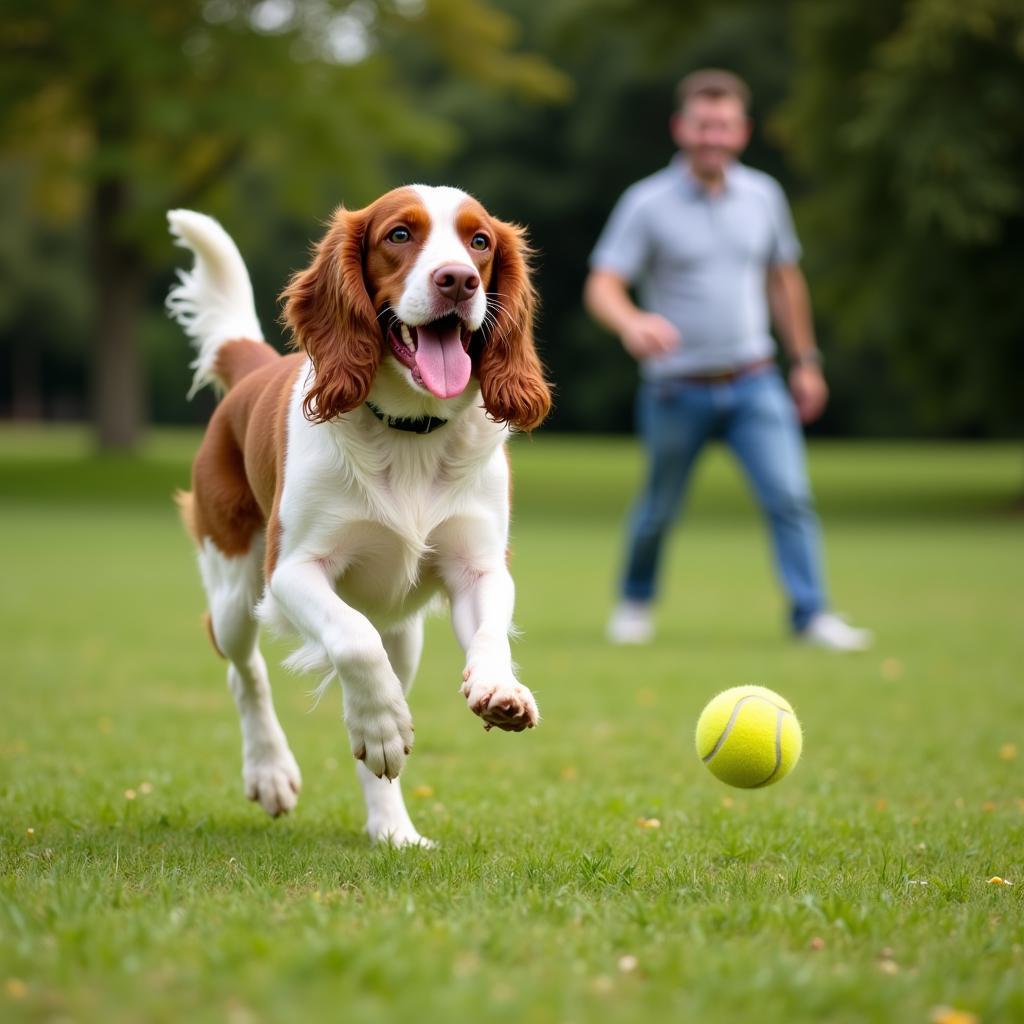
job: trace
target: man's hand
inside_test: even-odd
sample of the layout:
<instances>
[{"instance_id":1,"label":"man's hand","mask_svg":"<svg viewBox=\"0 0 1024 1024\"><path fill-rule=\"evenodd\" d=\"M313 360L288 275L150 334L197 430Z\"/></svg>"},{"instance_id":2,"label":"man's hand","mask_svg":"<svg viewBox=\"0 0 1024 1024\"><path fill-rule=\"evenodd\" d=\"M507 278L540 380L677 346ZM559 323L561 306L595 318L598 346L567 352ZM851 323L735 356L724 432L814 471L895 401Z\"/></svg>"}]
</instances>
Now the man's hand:
<instances>
[{"instance_id":1,"label":"man's hand","mask_svg":"<svg viewBox=\"0 0 1024 1024\"><path fill-rule=\"evenodd\" d=\"M620 337L623 345L632 356L639 360L668 353L678 347L681 342L680 332L671 322L658 314L639 311L620 329Z\"/></svg>"},{"instance_id":2,"label":"man's hand","mask_svg":"<svg viewBox=\"0 0 1024 1024\"><path fill-rule=\"evenodd\" d=\"M828 397L828 388L820 368L813 365L796 365L789 372L789 386L801 423L808 424L819 418L825 409Z\"/></svg>"},{"instance_id":3,"label":"man's hand","mask_svg":"<svg viewBox=\"0 0 1024 1024\"><path fill-rule=\"evenodd\" d=\"M681 336L676 327L664 317L641 309L632 302L627 281L615 272L598 269L589 273L584 290L584 303L588 311L601 324L618 335L626 351L638 360L667 353L680 346Z\"/></svg>"}]
</instances>

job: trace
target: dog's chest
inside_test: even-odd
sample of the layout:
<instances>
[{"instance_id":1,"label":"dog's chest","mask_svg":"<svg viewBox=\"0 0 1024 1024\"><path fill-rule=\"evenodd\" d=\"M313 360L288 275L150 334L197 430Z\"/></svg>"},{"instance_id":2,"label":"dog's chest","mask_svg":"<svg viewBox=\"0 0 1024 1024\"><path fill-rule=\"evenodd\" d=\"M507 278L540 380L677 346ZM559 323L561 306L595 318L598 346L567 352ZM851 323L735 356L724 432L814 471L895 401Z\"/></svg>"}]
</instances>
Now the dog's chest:
<instances>
[{"instance_id":1,"label":"dog's chest","mask_svg":"<svg viewBox=\"0 0 1024 1024\"><path fill-rule=\"evenodd\" d=\"M328 552L326 561L334 568L335 589L343 600L375 619L402 618L422 606L442 586L437 561L447 555L449 527L456 508L455 493L443 480L435 483L377 480L371 492L361 487L360 500L353 502L351 492L345 497L346 516L333 527L325 547Z\"/></svg>"},{"instance_id":2,"label":"dog's chest","mask_svg":"<svg viewBox=\"0 0 1024 1024\"><path fill-rule=\"evenodd\" d=\"M362 609L397 613L428 598L439 586L434 560L435 552L430 542L430 533L400 533L379 522L362 521L350 523L338 533L330 560L337 566L335 589L346 602Z\"/></svg>"},{"instance_id":3,"label":"dog's chest","mask_svg":"<svg viewBox=\"0 0 1024 1024\"><path fill-rule=\"evenodd\" d=\"M496 550L503 556L505 540L502 524L507 522L507 465L500 448L502 437L487 420L462 422L458 434L437 433L421 438L379 437L376 422L363 434L350 423L343 434L309 426L296 414L291 435L280 514L283 529L282 552L318 560L342 600L369 616L378 625L410 615L438 591L447 566L473 565Z\"/></svg>"}]
</instances>

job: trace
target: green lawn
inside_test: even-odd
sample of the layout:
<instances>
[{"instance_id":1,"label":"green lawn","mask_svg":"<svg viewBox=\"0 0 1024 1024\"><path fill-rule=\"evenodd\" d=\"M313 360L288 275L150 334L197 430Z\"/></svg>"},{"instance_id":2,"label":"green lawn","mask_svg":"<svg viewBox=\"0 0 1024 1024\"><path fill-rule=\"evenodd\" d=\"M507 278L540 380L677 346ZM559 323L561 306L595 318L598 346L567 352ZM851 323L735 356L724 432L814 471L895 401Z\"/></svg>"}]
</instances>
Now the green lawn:
<instances>
[{"instance_id":1,"label":"green lawn","mask_svg":"<svg viewBox=\"0 0 1024 1024\"><path fill-rule=\"evenodd\" d=\"M297 813L273 822L241 794L239 733L234 707L199 622L204 605L192 554L168 498L185 481L195 434L160 434L140 460L96 459L78 434L0 433L0 644L6 657L0 737L0 1018L6 1021L519 1021L585 1024L597 1021L930 1021L942 1005L973 1013L983 1023L1024 1021L1024 521L1012 508L1022 480L1019 448L819 444L811 455L836 606L879 634L872 654L844 657L798 648L788 641L762 529L733 467L717 452L702 464L686 524L674 538L657 643L641 651L608 648L602 638L625 512L641 468L632 443L539 437L514 444L518 662L543 711L542 727L525 735L485 733L457 693L462 661L446 622L433 621L412 702L418 741L404 780L414 822L441 845L433 852L369 848L336 691L310 714L309 681L274 673L278 709L305 778ZM752 681L772 687L793 701L805 729L804 759L791 777L764 792L731 791L709 775L692 750L692 730L703 703L719 689Z\"/></svg>"}]
</instances>

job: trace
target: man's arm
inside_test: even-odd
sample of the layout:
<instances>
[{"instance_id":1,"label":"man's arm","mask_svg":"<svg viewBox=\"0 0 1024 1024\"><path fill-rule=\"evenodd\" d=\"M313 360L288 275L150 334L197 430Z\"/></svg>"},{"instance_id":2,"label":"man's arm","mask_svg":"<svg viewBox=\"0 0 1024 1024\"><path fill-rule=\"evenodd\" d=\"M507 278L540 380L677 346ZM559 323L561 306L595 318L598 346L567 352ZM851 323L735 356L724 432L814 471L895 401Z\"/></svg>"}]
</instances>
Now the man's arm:
<instances>
[{"instance_id":1,"label":"man's arm","mask_svg":"<svg viewBox=\"0 0 1024 1024\"><path fill-rule=\"evenodd\" d=\"M584 287L584 306L594 319L619 336L624 347L636 360L669 352L680 344L680 335L674 325L660 315L644 311L636 306L629 295L628 284L622 277L611 271L596 269L589 274Z\"/></svg>"},{"instance_id":2,"label":"man's arm","mask_svg":"<svg viewBox=\"0 0 1024 1024\"><path fill-rule=\"evenodd\" d=\"M821 370L821 360L815 339L809 293L805 277L797 264L782 263L770 265L767 275L767 290L770 313L790 360L789 384L801 421L808 424L822 415L828 398L828 388Z\"/></svg>"}]
</instances>

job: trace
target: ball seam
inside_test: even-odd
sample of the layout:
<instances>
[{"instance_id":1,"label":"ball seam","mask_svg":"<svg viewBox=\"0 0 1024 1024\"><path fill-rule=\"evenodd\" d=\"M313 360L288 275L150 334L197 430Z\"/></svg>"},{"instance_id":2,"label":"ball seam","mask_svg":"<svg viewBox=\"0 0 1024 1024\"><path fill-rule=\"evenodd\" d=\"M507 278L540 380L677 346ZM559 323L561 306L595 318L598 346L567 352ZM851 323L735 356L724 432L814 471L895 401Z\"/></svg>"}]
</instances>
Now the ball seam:
<instances>
[{"instance_id":1,"label":"ball seam","mask_svg":"<svg viewBox=\"0 0 1024 1024\"><path fill-rule=\"evenodd\" d=\"M769 784L775 777L780 769L782 761L782 734L783 716L788 712L779 709L777 715L775 743L776 753L776 762L773 770L766 779L750 788L760 788Z\"/></svg>"},{"instance_id":2,"label":"ball seam","mask_svg":"<svg viewBox=\"0 0 1024 1024\"><path fill-rule=\"evenodd\" d=\"M784 710L778 705L759 694L747 694L739 699L735 704L728 720L717 740L708 754L702 756L702 761L707 764L720 749L727 739L744 704L754 700L761 700L780 711Z\"/></svg>"},{"instance_id":3,"label":"ball seam","mask_svg":"<svg viewBox=\"0 0 1024 1024\"><path fill-rule=\"evenodd\" d=\"M709 753L701 758L704 764L708 764L718 752L727 740L742 707L745 703L755 700L761 700L777 710L775 737L775 765L771 773L763 780L755 784L749 788L760 788L769 784L781 768L782 758L782 735L783 716L792 713L760 694L748 694L737 701L723 730Z\"/></svg>"}]
</instances>

